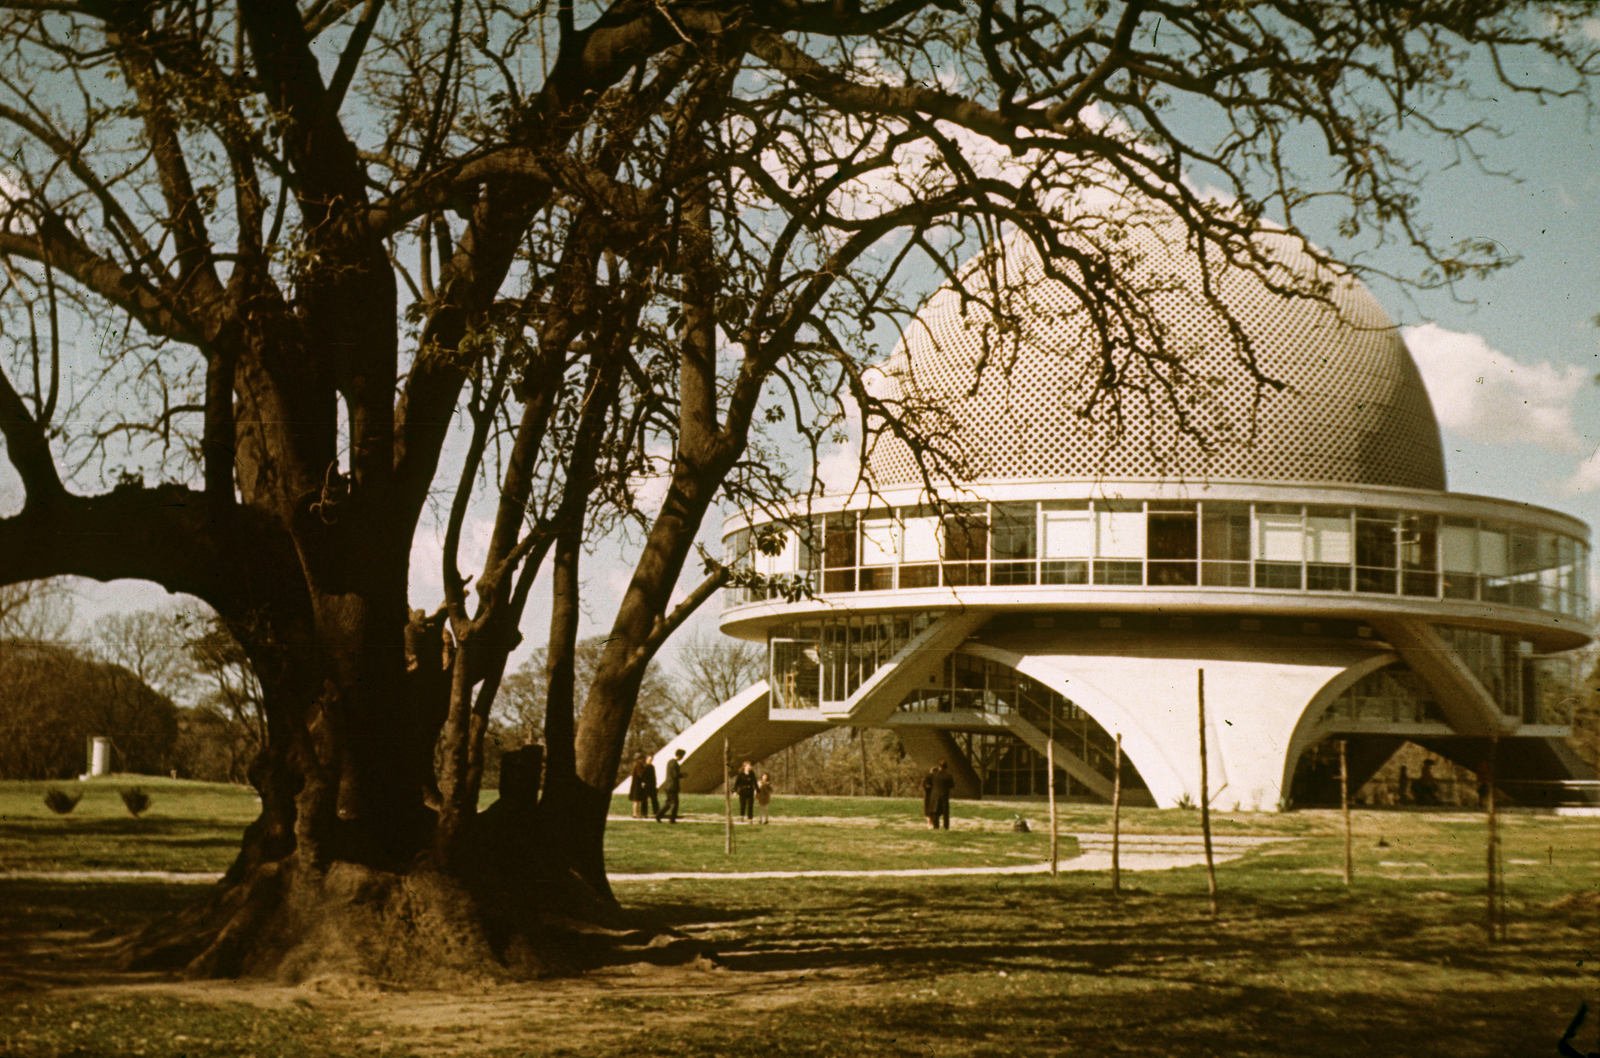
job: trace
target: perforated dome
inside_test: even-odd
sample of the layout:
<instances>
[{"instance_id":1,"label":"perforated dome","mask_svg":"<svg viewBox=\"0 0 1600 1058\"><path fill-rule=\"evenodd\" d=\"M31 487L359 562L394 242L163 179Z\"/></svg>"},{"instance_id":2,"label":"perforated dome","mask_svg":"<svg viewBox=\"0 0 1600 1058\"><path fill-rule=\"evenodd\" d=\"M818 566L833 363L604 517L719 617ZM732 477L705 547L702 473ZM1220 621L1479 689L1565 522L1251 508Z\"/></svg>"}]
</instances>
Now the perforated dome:
<instances>
[{"instance_id":1,"label":"perforated dome","mask_svg":"<svg viewBox=\"0 0 1600 1058\"><path fill-rule=\"evenodd\" d=\"M1212 264L1212 286L1249 339L1262 375L1283 387L1256 386L1222 315L1203 296L1201 260L1176 223L1132 225L1114 248L1122 270L1150 292L1157 328L1191 377L1170 396L1154 377L1135 369L1124 375L1122 423L1106 404L1087 417L1083 412L1103 368L1099 332L1066 284L1045 277L1039 256L1025 240L1011 239L1000 265L1008 325L948 285L931 297L884 368L879 391L928 435L941 435L961 454L972 480L1085 478L1302 482L1445 489L1445 472L1438 426L1421 377L1392 321L1362 285L1318 267L1289 236L1265 235L1258 242L1276 262L1270 275L1280 288L1294 275L1327 281L1331 303L1276 293L1248 270ZM882 487L922 481L907 445L883 432L877 435L869 459L870 478ZM1172 400L1180 401L1201 437L1181 431ZM976 293L981 270L969 264L961 281ZM1147 344L1152 328L1145 322L1132 329Z\"/></svg>"}]
</instances>

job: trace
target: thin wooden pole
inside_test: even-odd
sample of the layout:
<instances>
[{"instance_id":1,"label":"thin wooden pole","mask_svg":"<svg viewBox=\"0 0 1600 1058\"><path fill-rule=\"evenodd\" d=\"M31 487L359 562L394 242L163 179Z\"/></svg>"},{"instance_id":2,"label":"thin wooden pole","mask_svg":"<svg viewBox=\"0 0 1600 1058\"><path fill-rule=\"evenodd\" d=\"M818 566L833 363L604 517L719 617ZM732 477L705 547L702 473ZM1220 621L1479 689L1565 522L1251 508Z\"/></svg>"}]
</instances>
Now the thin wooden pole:
<instances>
[{"instance_id":1,"label":"thin wooden pole","mask_svg":"<svg viewBox=\"0 0 1600 1058\"><path fill-rule=\"evenodd\" d=\"M865 728L858 728L857 733L859 748L861 775L861 795L864 797L868 795L868 766Z\"/></svg>"},{"instance_id":2,"label":"thin wooden pole","mask_svg":"<svg viewBox=\"0 0 1600 1058\"><path fill-rule=\"evenodd\" d=\"M724 780L725 802L725 852L728 856L734 853L734 834L731 793L731 744L729 739L725 737L724 744Z\"/></svg>"},{"instance_id":3,"label":"thin wooden pole","mask_svg":"<svg viewBox=\"0 0 1600 1058\"><path fill-rule=\"evenodd\" d=\"M1347 753L1347 740L1341 739L1339 743L1339 772L1342 810L1344 825L1344 881L1347 887L1353 884L1353 851L1351 817L1348 782Z\"/></svg>"},{"instance_id":4,"label":"thin wooden pole","mask_svg":"<svg viewBox=\"0 0 1600 1058\"><path fill-rule=\"evenodd\" d=\"M1200 805L1211 915L1214 919L1218 914L1218 900L1209 812L1204 682L1204 671L1202 667L1197 672L1197 685L1199 728L1200 796Z\"/></svg>"},{"instance_id":5,"label":"thin wooden pole","mask_svg":"<svg viewBox=\"0 0 1600 1058\"><path fill-rule=\"evenodd\" d=\"M1050 872L1053 877L1058 876L1059 846L1058 816L1056 799L1057 791L1053 749L1054 745L1054 709L1051 705L1049 731L1047 742L1047 759L1050 826Z\"/></svg>"},{"instance_id":6,"label":"thin wooden pole","mask_svg":"<svg viewBox=\"0 0 1600 1058\"><path fill-rule=\"evenodd\" d=\"M1497 846L1498 842L1494 776L1497 752L1497 738L1490 738L1490 755L1487 768L1485 800L1487 830L1486 837L1486 927L1489 940L1493 942L1501 934L1501 926L1497 921L1499 908L1497 891L1499 887Z\"/></svg>"},{"instance_id":7,"label":"thin wooden pole","mask_svg":"<svg viewBox=\"0 0 1600 1058\"><path fill-rule=\"evenodd\" d=\"M1113 825L1111 878L1113 895L1120 895L1120 820L1122 749L1122 735L1118 732L1115 743L1112 827Z\"/></svg>"}]
</instances>

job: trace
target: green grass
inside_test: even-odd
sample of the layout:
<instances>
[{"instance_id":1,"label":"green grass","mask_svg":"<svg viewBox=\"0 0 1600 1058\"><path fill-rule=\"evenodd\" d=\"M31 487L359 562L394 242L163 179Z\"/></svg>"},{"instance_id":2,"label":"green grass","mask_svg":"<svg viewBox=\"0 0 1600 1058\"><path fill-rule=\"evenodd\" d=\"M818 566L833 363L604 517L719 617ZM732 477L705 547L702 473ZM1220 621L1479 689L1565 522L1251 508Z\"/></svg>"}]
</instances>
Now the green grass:
<instances>
[{"instance_id":1,"label":"green grass","mask_svg":"<svg viewBox=\"0 0 1600 1058\"><path fill-rule=\"evenodd\" d=\"M690 822L677 825L613 821L607 831L608 869L616 873L641 873L673 870L720 871L862 870L997 866L1037 863L1049 857L1049 834L1043 832L1015 833L1008 830L928 830L919 818L916 826L884 823L862 826L782 821L770 826L735 824L735 854L725 853L725 826ZM1070 837L1061 838L1061 856L1076 855L1076 842Z\"/></svg>"},{"instance_id":2,"label":"green grass","mask_svg":"<svg viewBox=\"0 0 1600 1058\"><path fill-rule=\"evenodd\" d=\"M0 782L0 871L136 870L190 872L221 872L232 862L245 827L259 814L259 804L252 788L144 776L120 776L81 782ZM44 805L44 794L52 788L84 796L72 814L56 815ZM118 793L136 785L151 796L151 806L140 818L131 817Z\"/></svg>"}]
</instances>

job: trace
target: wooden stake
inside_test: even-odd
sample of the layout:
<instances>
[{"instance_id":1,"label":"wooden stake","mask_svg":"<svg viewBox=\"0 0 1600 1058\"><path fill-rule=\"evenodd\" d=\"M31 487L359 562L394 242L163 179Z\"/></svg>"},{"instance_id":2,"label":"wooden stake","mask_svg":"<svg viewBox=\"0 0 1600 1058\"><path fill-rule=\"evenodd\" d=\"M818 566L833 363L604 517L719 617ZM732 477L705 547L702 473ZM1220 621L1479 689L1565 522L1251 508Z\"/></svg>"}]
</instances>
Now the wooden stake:
<instances>
[{"instance_id":1,"label":"wooden stake","mask_svg":"<svg viewBox=\"0 0 1600 1058\"><path fill-rule=\"evenodd\" d=\"M868 795L868 772L867 749L865 741L865 728L859 728L855 730L858 737L861 774L861 795L864 797Z\"/></svg>"},{"instance_id":2,"label":"wooden stake","mask_svg":"<svg viewBox=\"0 0 1600 1058\"><path fill-rule=\"evenodd\" d=\"M734 833L731 794L731 744L729 739L725 737L724 744L724 779L725 801L725 852L728 856L734 853Z\"/></svg>"},{"instance_id":3,"label":"wooden stake","mask_svg":"<svg viewBox=\"0 0 1600 1058\"><path fill-rule=\"evenodd\" d=\"M1111 877L1113 895L1120 895L1120 813L1121 791L1122 735L1118 732L1115 743L1113 801L1113 815L1112 854Z\"/></svg>"},{"instance_id":4,"label":"wooden stake","mask_svg":"<svg viewBox=\"0 0 1600 1058\"><path fill-rule=\"evenodd\" d=\"M1050 872L1053 878L1058 875L1059 840L1057 807L1056 800L1057 792L1053 750L1054 743L1053 730L1053 707L1051 713L1050 733L1047 739L1047 766L1049 777L1048 785L1050 825Z\"/></svg>"},{"instance_id":5,"label":"wooden stake","mask_svg":"<svg viewBox=\"0 0 1600 1058\"><path fill-rule=\"evenodd\" d=\"M1204 671L1202 667L1197 672L1197 685L1199 729L1200 795L1200 805L1210 904L1210 914L1214 919L1218 914L1218 900L1209 812L1204 682Z\"/></svg>"},{"instance_id":6,"label":"wooden stake","mask_svg":"<svg viewBox=\"0 0 1600 1058\"><path fill-rule=\"evenodd\" d=\"M1342 809L1345 834L1344 859L1344 881L1347 887L1353 884L1353 851L1351 817L1349 798L1347 756L1347 740L1341 739L1339 743L1339 773Z\"/></svg>"},{"instance_id":7,"label":"wooden stake","mask_svg":"<svg viewBox=\"0 0 1600 1058\"><path fill-rule=\"evenodd\" d=\"M1498 842L1494 776L1497 752L1497 738L1490 738L1490 755L1487 767L1485 801L1486 819L1486 927L1488 938L1492 943L1500 936L1504 925L1497 922L1499 909L1498 896L1499 883L1498 872Z\"/></svg>"}]
</instances>

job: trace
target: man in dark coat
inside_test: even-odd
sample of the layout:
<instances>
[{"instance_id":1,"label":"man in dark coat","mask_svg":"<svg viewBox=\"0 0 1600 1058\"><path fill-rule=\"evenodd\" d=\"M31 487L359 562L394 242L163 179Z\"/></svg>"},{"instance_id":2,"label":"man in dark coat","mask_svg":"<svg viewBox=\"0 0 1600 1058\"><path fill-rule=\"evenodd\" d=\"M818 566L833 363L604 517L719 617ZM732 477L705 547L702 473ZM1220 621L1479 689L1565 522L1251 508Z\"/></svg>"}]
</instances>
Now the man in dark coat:
<instances>
[{"instance_id":1,"label":"man in dark coat","mask_svg":"<svg viewBox=\"0 0 1600 1058\"><path fill-rule=\"evenodd\" d=\"M675 751L674 758L667 762L665 776L659 788L664 800L655 817L657 822L661 821L663 815L668 815L670 822L675 824L678 816L680 787L683 773L681 763L686 752L681 748Z\"/></svg>"},{"instance_id":2,"label":"man in dark coat","mask_svg":"<svg viewBox=\"0 0 1600 1058\"><path fill-rule=\"evenodd\" d=\"M955 783L946 761L941 761L930 777L931 788L929 794L933 804L932 821L937 829L942 819L943 829L949 830L950 821L950 799Z\"/></svg>"},{"instance_id":3,"label":"man in dark coat","mask_svg":"<svg viewBox=\"0 0 1600 1058\"><path fill-rule=\"evenodd\" d=\"M642 800L649 803L649 812L653 815L660 815L660 806L657 794L657 783L652 754L645 757L641 786Z\"/></svg>"}]
</instances>

